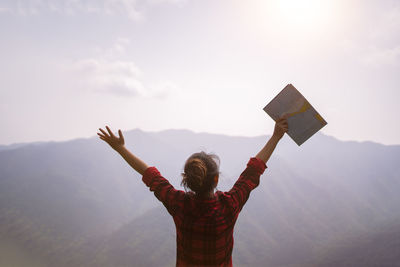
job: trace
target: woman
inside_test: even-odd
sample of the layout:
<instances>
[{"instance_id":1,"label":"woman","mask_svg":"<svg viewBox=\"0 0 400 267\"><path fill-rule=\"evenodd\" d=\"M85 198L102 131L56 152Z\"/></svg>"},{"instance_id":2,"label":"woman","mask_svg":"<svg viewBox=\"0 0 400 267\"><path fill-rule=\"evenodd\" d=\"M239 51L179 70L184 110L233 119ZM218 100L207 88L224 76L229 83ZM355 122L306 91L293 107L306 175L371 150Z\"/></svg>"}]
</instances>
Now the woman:
<instances>
[{"instance_id":1,"label":"woman","mask_svg":"<svg viewBox=\"0 0 400 267\"><path fill-rule=\"evenodd\" d=\"M288 129L287 119L283 117L276 122L273 134L266 144L255 157L251 157L246 167L230 191L226 192L214 191L218 183L219 167L216 161L219 157L203 152L195 153L189 157L185 163L182 184L189 192L175 189L160 173L156 167L150 167L140 159L127 150L121 130L117 130L119 137L115 136L107 125L107 132L100 128L99 138L106 142L124 158L130 166L142 175L142 180L162 203L173 218L176 226L177 254L176 266L232 266L233 230L240 211L246 202L252 190L258 186L260 177L267 168L266 164L279 141Z\"/></svg>"}]
</instances>

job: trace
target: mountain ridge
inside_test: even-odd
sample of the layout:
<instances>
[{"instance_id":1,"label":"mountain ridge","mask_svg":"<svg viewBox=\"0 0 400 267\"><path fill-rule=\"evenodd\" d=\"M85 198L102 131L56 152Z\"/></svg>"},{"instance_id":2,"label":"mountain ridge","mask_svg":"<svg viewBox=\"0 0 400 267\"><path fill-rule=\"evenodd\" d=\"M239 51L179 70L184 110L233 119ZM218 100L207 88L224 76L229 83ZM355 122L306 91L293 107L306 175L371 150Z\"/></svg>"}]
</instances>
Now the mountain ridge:
<instances>
[{"instance_id":1,"label":"mountain ridge","mask_svg":"<svg viewBox=\"0 0 400 267\"><path fill-rule=\"evenodd\" d=\"M164 223L168 215L161 204L141 181L141 176L133 171L128 164L103 141L95 137L89 137L60 142L38 143L0 151L0 247L10 240L23 251L30 251L40 256L40 260L51 266L125 266L134 261L146 266L174 265L174 227L171 217ZM258 266L265 263L271 266L298 266L311 262L328 263L334 260L331 255L347 260L341 251L329 254L329 244L339 236L346 240L348 236L374 234L376 229L388 227L386 223L400 221L399 195L400 187L400 147L354 141L344 142L322 134L316 134L299 148L288 136L283 138L267 165L267 169L260 179L260 185L253 191L238 220L235 231L234 263L238 266ZM161 172L176 188L180 189L180 173L188 156L200 150L216 153L221 159L221 177L218 190L225 191L230 189L249 159L257 153L268 140L268 136L248 137L202 134L189 131L172 130L157 132L146 132L139 129L125 132L126 146L151 166L156 166ZM156 240L162 240L155 254L148 258L148 252Z\"/></svg>"},{"instance_id":2,"label":"mountain ridge","mask_svg":"<svg viewBox=\"0 0 400 267\"><path fill-rule=\"evenodd\" d=\"M231 135L223 133L212 133L204 131L194 131L190 129L182 128L171 128L159 130L151 131L144 130L140 128L133 128L128 130L124 130L123 133L136 132L155 134L184 132L192 134L203 134L208 135L229 137L248 138L267 138L271 135L257 135L253 136L235 135ZM39 145L47 143L64 143L72 141L81 140L86 140L94 138L97 138L97 134L89 137L80 137L69 139L56 141L52 140L44 141L43 140L28 142L15 142L8 144L0 144L0 151L12 149L28 145ZM332 135L328 135L321 132L319 132L310 138L314 138L319 135L335 139L337 141L348 143L372 144L376 144L384 146L400 146L400 144L385 144L370 140L365 140L361 141L355 140L342 140Z\"/></svg>"}]
</instances>

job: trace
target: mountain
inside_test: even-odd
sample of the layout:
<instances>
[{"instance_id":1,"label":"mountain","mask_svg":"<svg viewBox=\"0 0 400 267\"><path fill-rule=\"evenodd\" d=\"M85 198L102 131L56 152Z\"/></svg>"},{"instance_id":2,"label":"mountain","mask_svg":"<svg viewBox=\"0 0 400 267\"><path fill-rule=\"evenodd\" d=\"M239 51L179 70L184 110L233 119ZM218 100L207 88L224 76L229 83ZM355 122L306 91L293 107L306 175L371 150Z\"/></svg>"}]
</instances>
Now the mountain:
<instances>
[{"instance_id":1,"label":"mountain","mask_svg":"<svg viewBox=\"0 0 400 267\"><path fill-rule=\"evenodd\" d=\"M0 266L45 266L173 266L175 261L175 226L165 209L143 183L140 176L116 153L97 137L60 142L44 142L2 146L0 150L0 260ZM233 258L235 266L328 266L337 259L341 259L342 266L357 266L345 264L351 255L337 248L345 248L362 257L361 243L371 251L375 244L357 240L382 237L380 241L396 244L396 235L384 234L396 232L396 226L400 224L400 146L388 146L370 142L341 141L319 133L314 136L300 147L285 136L277 147L261 180L259 187L254 190L240 215L235 228L235 243ZM127 147L151 166L156 166L175 187L180 188L180 177L185 161L192 153L202 150L215 153L221 158L219 190L225 191L230 189L250 158L256 154L268 140L268 136L242 137L193 132L186 130L169 130L158 132L144 132L138 128L124 133ZM390 255L396 250L387 250ZM395 259L387 255L385 259Z\"/></svg>"},{"instance_id":2,"label":"mountain","mask_svg":"<svg viewBox=\"0 0 400 267\"><path fill-rule=\"evenodd\" d=\"M398 222L395 224L391 224L360 234L352 236L348 236L344 239L336 241L328 246L329 250L319 252L318 258L315 262L315 266L325 267L346 266L366 266L395 267L400 267L400 225Z\"/></svg>"}]
</instances>

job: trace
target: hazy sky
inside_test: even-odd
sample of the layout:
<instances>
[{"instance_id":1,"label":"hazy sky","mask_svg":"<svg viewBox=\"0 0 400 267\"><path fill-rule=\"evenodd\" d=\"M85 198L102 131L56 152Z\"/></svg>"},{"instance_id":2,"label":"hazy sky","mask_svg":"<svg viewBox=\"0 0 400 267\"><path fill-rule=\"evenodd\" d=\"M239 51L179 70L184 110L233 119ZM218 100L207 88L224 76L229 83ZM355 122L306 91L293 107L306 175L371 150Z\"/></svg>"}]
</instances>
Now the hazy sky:
<instances>
[{"instance_id":1,"label":"hazy sky","mask_svg":"<svg viewBox=\"0 0 400 267\"><path fill-rule=\"evenodd\" d=\"M0 0L0 144L35 141L62 140L96 135L97 129L107 124L113 129L129 130L135 128L151 131L174 128L185 128L193 131L251 136L271 134L274 123L262 109L286 84L293 83L328 122L321 132L345 140L369 140L385 144L400 144L400 87L400 0L205 0L16 0Z\"/></svg>"}]
</instances>

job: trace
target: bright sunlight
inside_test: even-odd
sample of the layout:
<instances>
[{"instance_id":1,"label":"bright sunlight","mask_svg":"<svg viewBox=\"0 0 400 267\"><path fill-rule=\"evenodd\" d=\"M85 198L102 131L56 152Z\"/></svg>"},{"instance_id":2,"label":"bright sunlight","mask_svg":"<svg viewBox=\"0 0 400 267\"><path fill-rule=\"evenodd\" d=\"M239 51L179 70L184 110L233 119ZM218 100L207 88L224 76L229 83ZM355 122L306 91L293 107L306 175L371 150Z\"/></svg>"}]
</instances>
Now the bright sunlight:
<instances>
[{"instance_id":1,"label":"bright sunlight","mask_svg":"<svg viewBox=\"0 0 400 267\"><path fill-rule=\"evenodd\" d=\"M296 25L300 27L310 27L314 24L318 24L321 23L329 12L328 7L328 1L314 0L280 0L276 2L277 7L278 15L284 20L291 24Z\"/></svg>"},{"instance_id":2,"label":"bright sunlight","mask_svg":"<svg viewBox=\"0 0 400 267\"><path fill-rule=\"evenodd\" d=\"M328 0L253 0L251 6L251 10L253 26L261 30L262 31L273 28L288 34L293 35L314 34L332 26L339 22L332 21L337 9L340 1Z\"/></svg>"}]
</instances>

